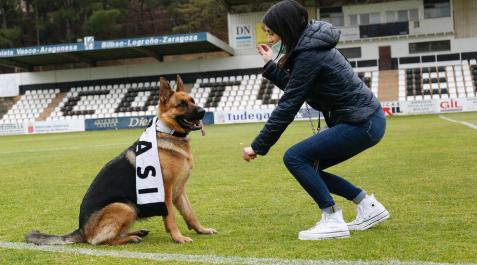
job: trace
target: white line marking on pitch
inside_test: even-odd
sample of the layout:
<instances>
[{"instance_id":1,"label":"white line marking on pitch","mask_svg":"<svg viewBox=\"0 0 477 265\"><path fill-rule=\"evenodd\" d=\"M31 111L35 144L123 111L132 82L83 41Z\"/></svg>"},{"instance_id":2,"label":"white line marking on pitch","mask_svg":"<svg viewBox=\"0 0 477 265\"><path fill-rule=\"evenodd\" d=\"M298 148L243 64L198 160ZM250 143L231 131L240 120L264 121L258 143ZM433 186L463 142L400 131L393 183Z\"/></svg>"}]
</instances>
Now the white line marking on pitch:
<instances>
[{"instance_id":1,"label":"white line marking on pitch","mask_svg":"<svg viewBox=\"0 0 477 265\"><path fill-rule=\"evenodd\" d=\"M439 116L439 117L445 120L455 123L459 123L467 126L473 129L476 129L477 131L477 125L475 125L471 123L463 121L454 120L444 116L440 115Z\"/></svg>"},{"instance_id":2,"label":"white line marking on pitch","mask_svg":"<svg viewBox=\"0 0 477 265\"><path fill-rule=\"evenodd\" d=\"M0 248L23 250L42 251L47 252L69 254L77 254L94 256L120 258L143 259L147 260L176 262L193 263L228 264L267 265L381 265L379 264L388 265L458 265L456 264L464 265L461 263L441 263L417 261L399 261L395 260L379 261L369 261L323 260L310 260L290 259L268 258L245 257L229 256L203 255L174 254L166 253L150 253L123 251L107 250L99 250L84 248L77 248L61 246L40 246L17 242L0 242ZM467 263L466 265L477 265L476 263Z\"/></svg>"}]
</instances>

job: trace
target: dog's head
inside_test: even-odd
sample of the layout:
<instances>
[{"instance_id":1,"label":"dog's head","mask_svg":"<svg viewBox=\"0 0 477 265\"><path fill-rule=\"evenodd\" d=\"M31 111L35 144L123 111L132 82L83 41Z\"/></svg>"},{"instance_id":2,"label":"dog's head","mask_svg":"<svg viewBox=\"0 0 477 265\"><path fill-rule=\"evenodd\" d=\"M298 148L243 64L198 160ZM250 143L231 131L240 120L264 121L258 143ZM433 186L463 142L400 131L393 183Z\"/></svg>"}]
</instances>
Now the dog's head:
<instances>
[{"instance_id":1,"label":"dog's head","mask_svg":"<svg viewBox=\"0 0 477 265\"><path fill-rule=\"evenodd\" d=\"M202 124L201 121L205 114L205 110L202 108L196 105L194 100L190 95L185 92L184 86L182 80L178 74L176 81L176 91L174 92L165 78L161 77L160 80L160 96L158 112L158 116L164 123L177 132L182 133L187 133L194 130L198 130L202 128Z\"/></svg>"}]
</instances>

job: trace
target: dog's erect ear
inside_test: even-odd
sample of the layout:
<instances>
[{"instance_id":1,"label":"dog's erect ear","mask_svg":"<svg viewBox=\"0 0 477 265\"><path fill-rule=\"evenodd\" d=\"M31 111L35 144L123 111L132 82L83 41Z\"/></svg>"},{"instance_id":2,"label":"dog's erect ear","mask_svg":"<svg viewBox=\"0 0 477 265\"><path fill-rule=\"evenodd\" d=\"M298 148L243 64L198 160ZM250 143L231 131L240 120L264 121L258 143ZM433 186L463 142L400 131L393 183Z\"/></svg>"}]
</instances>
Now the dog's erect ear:
<instances>
[{"instance_id":1,"label":"dog's erect ear","mask_svg":"<svg viewBox=\"0 0 477 265\"><path fill-rule=\"evenodd\" d=\"M176 92L178 92L185 91L183 82L180 76L178 75L177 74L176 81Z\"/></svg>"},{"instance_id":2,"label":"dog's erect ear","mask_svg":"<svg viewBox=\"0 0 477 265\"><path fill-rule=\"evenodd\" d=\"M167 102L174 92L172 90L169 84L165 78L164 77L160 77L160 89L159 93L160 98L160 102L163 103Z\"/></svg>"}]
</instances>

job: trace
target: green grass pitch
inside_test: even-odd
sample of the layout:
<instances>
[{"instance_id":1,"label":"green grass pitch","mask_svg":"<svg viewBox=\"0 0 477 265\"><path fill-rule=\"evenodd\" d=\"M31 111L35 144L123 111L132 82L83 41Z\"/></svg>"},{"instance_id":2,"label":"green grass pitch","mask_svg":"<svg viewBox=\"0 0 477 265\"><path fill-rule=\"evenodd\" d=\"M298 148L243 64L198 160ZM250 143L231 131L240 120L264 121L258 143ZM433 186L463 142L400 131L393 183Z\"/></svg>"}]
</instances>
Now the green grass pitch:
<instances>
[{"instance_id":1,"label":"green grass pitch","mask_svg":"<svg viewBox=\"0 0 477 265\"><path fill-rule=\"evenodd\" d=\"M182 233L193 238L193 243L181 245L173 243L165 231L161 217L137 222L133 228L148 228L152 233L140 244L113 247L79 244L72 247L140 252L319 260L388 260L450 262L477 262L477 130L441 119L438 115L390 117L385 137L378 145L329 170L342 176L376 196L390 211L391 217L388 221L368 231L356 231L347 239L302 242L297 239L298 232L311 226L319 219L320 213L317 207L282 164L282 155L288 147L312 134L308 121L292 123L268 155L247 163L241 159L241 149L252 141L264 124L217 125L207 127L207 137L202 137L196 132L191 135L195 166L187 187L193 208L203 224L217 229L219 234L212 236L200 236L188 230L179 216L178 221ZM141 130L120 130L61 134L0 137L0 242L24 242L23 235L33 229L56 234L68 233L77 227L78 210L83 195L100 168L139 137ZM181 263L51 253L27 250L0 249L0 264L177 264ZM352 219L356 210L351 202L335 197L338 205L343 209L346 221ZM444 114L453 119L477 124L477 113Z\"/></svg>"}]
</instances>

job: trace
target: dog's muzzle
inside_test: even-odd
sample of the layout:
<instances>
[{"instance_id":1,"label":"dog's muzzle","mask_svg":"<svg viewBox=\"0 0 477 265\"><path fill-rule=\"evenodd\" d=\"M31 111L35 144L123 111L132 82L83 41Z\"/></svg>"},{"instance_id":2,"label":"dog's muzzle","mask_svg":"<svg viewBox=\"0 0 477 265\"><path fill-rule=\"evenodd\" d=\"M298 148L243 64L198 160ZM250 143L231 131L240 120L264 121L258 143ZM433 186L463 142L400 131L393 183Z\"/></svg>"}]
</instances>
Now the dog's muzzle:
<instances>
[{"instance_id":1,"label":"dog's muzzle","mask_svg":"<svg viewBox=\"0 0 477 265\"><path fill-rule=\"evenodd\" d=\"M184 115L179 116L176 118L181 127L187 130L194 131L194 130L198 130L202 128L202 124L201 120L204 118L205 114L206 113L204 109L198 106L196 106L192 111Z\"/></svg>"}]
</instances>

